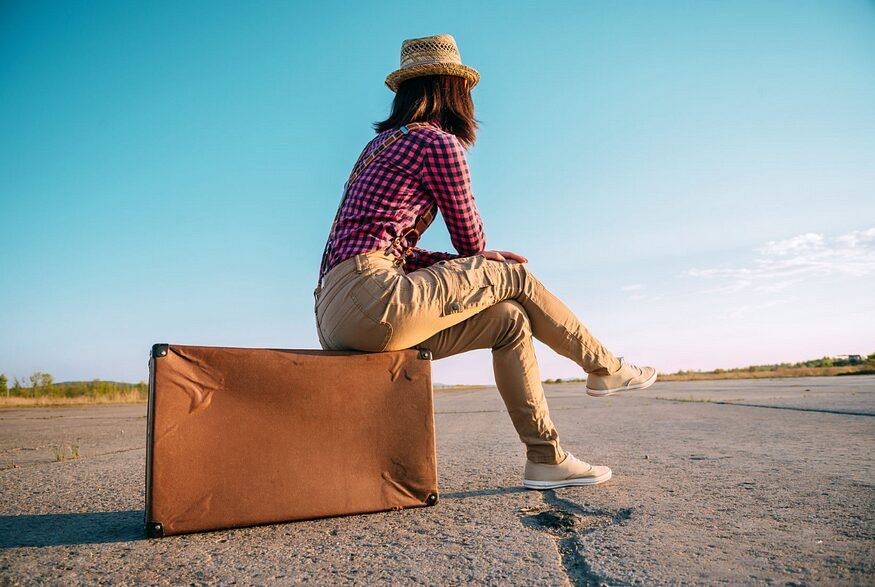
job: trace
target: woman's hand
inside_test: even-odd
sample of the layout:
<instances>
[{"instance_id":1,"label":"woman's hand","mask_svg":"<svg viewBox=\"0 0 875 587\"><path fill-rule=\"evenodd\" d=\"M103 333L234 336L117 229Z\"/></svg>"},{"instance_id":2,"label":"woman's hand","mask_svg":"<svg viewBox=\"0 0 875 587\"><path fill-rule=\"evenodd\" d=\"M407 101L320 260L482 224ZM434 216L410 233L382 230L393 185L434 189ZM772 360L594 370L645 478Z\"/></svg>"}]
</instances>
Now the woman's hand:
<instances>
[{"instance_id":1,"label":"woman's hand","mask_svg":"<svg viewBox=\"0 0 875 587\"><path fill-rule=\"evenodd\" d=\"M479 253L487 259L498 261L514 261L522 263L526 263L528 259L518 254L512 252L506 251L485 250Z\"/></svg>"}]
</instances>

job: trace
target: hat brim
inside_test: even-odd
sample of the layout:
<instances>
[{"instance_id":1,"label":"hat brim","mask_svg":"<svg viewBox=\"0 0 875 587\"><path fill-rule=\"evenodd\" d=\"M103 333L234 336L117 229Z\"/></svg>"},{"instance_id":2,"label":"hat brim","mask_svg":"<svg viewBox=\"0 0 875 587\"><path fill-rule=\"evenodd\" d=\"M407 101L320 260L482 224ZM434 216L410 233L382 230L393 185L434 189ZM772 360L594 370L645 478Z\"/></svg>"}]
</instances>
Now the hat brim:
<instances>
[{"instance_id":1,"label":"hat brim","mask_svg":"<svg viewBox=\"0 0 875 587\"><path fill-rule=\"evenodd\" d=\"M432 64L420 64L397 70L389 74L385 79L385 83L393 92L397 92L399 86L404 80L427 75L449 75L466 78L470 81L472 89L479 82L480 76L479 72L472 68L462 64L442 63L434 63Z\"/></svg>"}]
</instances>

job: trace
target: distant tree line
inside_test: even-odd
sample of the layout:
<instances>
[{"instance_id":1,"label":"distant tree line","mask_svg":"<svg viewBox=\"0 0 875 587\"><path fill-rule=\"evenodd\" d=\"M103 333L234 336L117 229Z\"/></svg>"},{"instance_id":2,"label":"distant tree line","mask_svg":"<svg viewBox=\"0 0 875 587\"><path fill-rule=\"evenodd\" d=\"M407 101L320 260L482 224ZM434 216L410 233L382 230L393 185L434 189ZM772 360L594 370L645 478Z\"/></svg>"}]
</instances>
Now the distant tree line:
<instances>
[{"instance_id":1,"label":"distant tree line","mask_svg":"<svg viewBox=\"0 0 875 587\"><path fill-rule=\"evenodd\" d=\"M25 383L15 377L10 387L8 379L4 374L0 373L0 396L9 397L106 397L136 393L145 399L148 392L148 387L146 383L125 383L106 381L96 379L91 381L54 383L52 375L47 373L38 372L31 375ZM30 383L29 387L23 384Z\"/></svg>"},{"instance_id":2,"label":"distant tree line","mask_svg":"<svg viewBox=\"0 0 875 587\"><path fill-rule=\"evenodd\" d=\"M716 369L704 373L722 374L723 373L765 372L776 371L784 369L805 368L826 368L850 366L869 366L875 368L875 353L866 356L854 355L836 358L828 357L793 363L786 363L759 365L730 369ZM678 375L682 375L694 373L701 373L701 371L682 371L675 373Z\"/></svg>"},{"instance_id":3,"label":"distant tree line","mask_svg":"<svg viewBox=\"0 0 875 587\"><path fill-rule=\"evenodd\" d=\"M851 355L833 358L829 357L793 363L786 363L759 365L732 369L716 369L712 371L688 370L678 371L670 375L714 374L770 372L788 369L813 368L828 368L849 366L860 367L870 367L875 369L875 352L867 356L857 355ZM581 382L586 379L580 378L563 379L548 379L542 382L548 384Z\"/></svg>"}]
</instances>

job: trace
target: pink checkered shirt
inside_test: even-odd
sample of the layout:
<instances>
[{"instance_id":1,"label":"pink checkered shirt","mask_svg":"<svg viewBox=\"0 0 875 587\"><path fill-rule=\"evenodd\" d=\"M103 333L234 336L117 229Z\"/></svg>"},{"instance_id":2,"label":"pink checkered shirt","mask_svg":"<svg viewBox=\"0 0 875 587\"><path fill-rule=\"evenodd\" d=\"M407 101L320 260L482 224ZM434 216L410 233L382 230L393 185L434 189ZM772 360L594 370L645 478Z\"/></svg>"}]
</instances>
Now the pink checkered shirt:
<instances>
[{"instance_id":1,"label":"pink checkered shirt","mask_svg":"<svg viewBox=\"0 0 875 587\"><path fill-rule=\"evenodd\" d=\"M462 145L455 136L442 130L437 122L430 122L432 126L412 130L389 147L372 162L348 188L348 192L337 222L333 247L329 253L326 271L341 261L357 254L388 248L396 237L415 225L416 218L435 202L443 217L457 254L429 251L414 247L403 266L405 273L428 266L438 261L477 254L486 247L483 225L470 189L469 171ZM378 134L366 147L364 158L374 151L396 128Z\"/></svg>"}]
</instances>

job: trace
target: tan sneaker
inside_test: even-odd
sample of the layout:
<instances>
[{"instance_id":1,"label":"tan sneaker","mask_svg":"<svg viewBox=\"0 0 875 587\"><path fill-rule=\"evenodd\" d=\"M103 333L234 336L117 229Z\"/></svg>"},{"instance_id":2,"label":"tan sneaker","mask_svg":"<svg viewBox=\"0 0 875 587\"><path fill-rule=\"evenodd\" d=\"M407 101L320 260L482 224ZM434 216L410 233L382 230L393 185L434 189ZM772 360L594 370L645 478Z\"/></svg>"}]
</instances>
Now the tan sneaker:
<instances>
[{"instance_id":1,"label":"tan sneaker","mask_svg":"<svg viewBox=\"0 0 875 587\"><path fill-rule=\"evenodd\" d=\"M586 389L587 394L597 397L609 395L619 391L623 391L648 388L656 381L657 373L653 367L640 367L626 362L620 356L620 368L616 373L606 376L588 375Z\"/></svg>"},{"instance_id":2,"label":"tan sneaker","mask_svg":"<svg viewBox=\"0 0 875 587\"><path fill-rule=\"evenodd\" d=\"M523 485L527 488L543 490L569 486L593 485L601 483L610 479L612 475L611 469L605 466L593 466L576 458L570 453L566 453L566 457L560 464L547 464L535 463L527 460L525 468Z\"/></svg>"}]
</instances>

